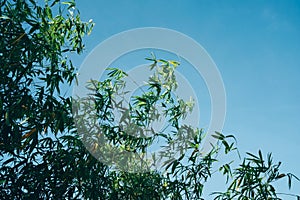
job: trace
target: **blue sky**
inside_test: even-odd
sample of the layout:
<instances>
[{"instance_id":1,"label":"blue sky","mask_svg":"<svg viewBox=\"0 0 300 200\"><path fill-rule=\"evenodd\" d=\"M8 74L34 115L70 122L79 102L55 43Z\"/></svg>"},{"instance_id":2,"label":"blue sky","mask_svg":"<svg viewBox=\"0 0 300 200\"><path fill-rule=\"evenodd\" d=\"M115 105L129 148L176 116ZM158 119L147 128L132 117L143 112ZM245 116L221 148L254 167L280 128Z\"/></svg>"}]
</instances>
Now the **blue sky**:
<instances>
[{"instance_id":1,"label":"blue sky","mask_svg":"<svg viewBox=\"0 0 300 200\"><path fill-rule=\"evenodd\" d=\"M223 78L227 97L227 114L224 129L224 134L234 134L237 138L239 147L241 152L249 151L255 153L261 148L265 154L272 151L275 160L284 162L281 169L285 172L291 171L300 177L300 115L300 1L233 1L162 1L158 0L146 1L100 1L96 0L82 1L78 0L77 4L83 19L87 20L92 18L96 24L93 33L86 40L87 52L74 61L79 66L87 54L102 41L115 34L130 29L144 27L162 27L176 30L190 36L205 48L216 64ZM300 184L296 183L293 188L294 192L300 191ZM207 190L217 187L217 183L210 183ZM283 185L287 181L281 181Z\"/></svg>"}]
</instances>

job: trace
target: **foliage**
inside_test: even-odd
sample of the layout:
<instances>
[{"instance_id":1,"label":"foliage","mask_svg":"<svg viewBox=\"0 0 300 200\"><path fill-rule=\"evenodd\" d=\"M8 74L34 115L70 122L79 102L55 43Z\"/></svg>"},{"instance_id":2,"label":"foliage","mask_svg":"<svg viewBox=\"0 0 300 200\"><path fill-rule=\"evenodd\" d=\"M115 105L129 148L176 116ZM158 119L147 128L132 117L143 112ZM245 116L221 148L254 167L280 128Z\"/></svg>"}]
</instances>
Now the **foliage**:
<instances>
[{"instance_id":1,"label":"foliage","mask_svg":"<svg viewBox=\"0 0 300 200\"><path fill-rule=\"evenodd\" d=\"M286 174L280 173L279 169L281 162L274 164L272 159L272 155L270 154L267 155L267 160L264 160L263 156L261 151L259 151L257 156L253 154L249 153L247 158L245 158L240 166L234 170L233 175L233 179L226 193L214 193L217 195L215 199L262 199L279 199L276 190L273 185L273 183L282 178L288 176L288 185L291 189L291 181L293 177L299 180L297 177L290 173ZM221 170L225 170L223 166ZM228 174L227 170L224 174ZM299 196L295 195L299 198Z\"/></svg>"},{"instance_id":2,"label":"foliage","mask_svg":"<svg viewBox=\"0 0 300 200\"><path fill-rule=\"evenodd\" d=\"M219 149L217 147L212 149L207 155L203 155L200 150L201 143L203 138L203 131L185 124L181 124L182 120L192 108L193 102L184 102L181 98L175 97L171 94L176 88L177 83L174 73L178 63L172 61L158 60L152 58L154 63L150 67L155 70L153 75L149 77L149 81L145 85L147 88L139 95L133 96L129 102L125 100L123 95L130 91L125 91L126 83L123 79L128 75L126 73L116 68L109 68L108 78L101 82L92 79L90 86L91 96L77 100L75 108L75 121L79 121L77 125L79 128L79 134L90 152L97 158L106 163L115 165L114 168L124 171L135 172L142 170L150 170L147 160L143 155L151 145L157 141L164 141L165 146L161 152L152 156L154 161L164 159L162 165L166 174L166 177L158 173L160 179L165 181L162 193L164 198L177 199L193 198L200 199L205 181L211 176L211 172L212 164L217 161L215 157ZM167 120L167 125L160 130L156 130L151 126L153 121L160 120L162 116ZM119 118L113 113L116 108L122 114ZM224 137L223 142L231 149L233 145L228 144ZM100 123L100 126L94 131L95 127L95 123ZM140 153L127 156L129 152ZM103 134L108 139L104 142ZM141 159L142 167L138 168ZM124 162L125 157L130 162ZM129 104L127 108L122 104ZM128 177L133 177L136 175L132 174ZM93 115L93 109L97 111ZM107 147L105 142L111 146ZM146 135L146 131L151 133ZM174 155L179 152L179 156ZM158 107L161 109L159 114ZM111 161L110 158L116 158Z\"/></svg>"},{"instance_id":3,"label":"foliage","mask_svg":"<svg viewBox=\"0 0 300 200\"><path fill-rule=\"evenodd\" d=\"M76 76L75 68L67 57L68 53L81 53L84 48L82 37L92 29L92 23L82 22L73 2L62 2L58 1L46 2L44 6L40 6L34 1L25 1L21 0L11 1L3 0L0 4L0 30L1 40L0 61L1 65L0 76L0 110L1 115L0 128L1 133L0 138L1 168L0 173L1 190L0 199L19 199L33 197L61 197L70 193L81 180L73 181L76 177L74 173L82 167L85 167L86 163L76 166L74 160L86 161L93 159L84 150L78 141L71 146L56 138L59 133L71 131L73 122L70 111L71 107L71 100L61 95L60 89L64 83L70 85L74 80ZM102 170L103 166L99 163L92 166ZM88 171L83 168L83 173ZM71 170L71 172L63 173ZM98 173L97 171L91 173Z\"/></svg>"},{"instance_id":4,"label":"foliage","mask_svg":"<svg viewBox=\"0 0 300 200\"><path fill-rule=\"evenodd\" d=\"M68 56L72 54L79 54L84 50L83 37L92 30L93 22L81 22L80 15L73 1L63 2L58 0L46 1L43 6L32 0L2 0L0 4L0 68L0 114L0 199L150 199L201 199L205 183L213 174L213 166L218 165L218 155L222 152L228 154L236 151L235 139L232 135L226 136L220 133L214 135L219 141L207 154L200 151L205 134L203 130L183 123L193 106L193 101L186 102L175 95L177 86L175 70L179 62L157 59L154 55L146 60L151 61L150 68L153 72L143 90L128 101L125 101L127 74L116 67L108 69L107 79L103 81L91 80L89 87L92 93L88 98L76 100L64 94L61 90L71 85L76 79L76 70ZM280 163L274 164L270 154L264 162L261 151L258 156L250 154L237 169L232 170L229 162L220 166L220 171L231 181L228 190L224 193L215 193L215 199L278 199L276 191L272 184L280 178L287 177L291 186L291 179L296 177L291 174L283 174L279 172ZM166 148L152 159L161 162L164 173L151 168L144 154L157 140L164 141ZM106 135L107 141L103 141L94 131L86 131L85 127L89 127L90 123L97 124L97 128ZM145 164L139 168L148 171L133 173L121 170L136 167L141 155ZM98 161L99 156L110 158L105 152L112 153L122 161L120 163L109 160L103 163ZM166 118L167 124L163 130L155 130L154 122ZM123 162L124 155L130 155L131 162ZM75 112L83 108L86 112ZM115 114L116 110L120 113L119 117Z\"/></svg>"}]
</instances>

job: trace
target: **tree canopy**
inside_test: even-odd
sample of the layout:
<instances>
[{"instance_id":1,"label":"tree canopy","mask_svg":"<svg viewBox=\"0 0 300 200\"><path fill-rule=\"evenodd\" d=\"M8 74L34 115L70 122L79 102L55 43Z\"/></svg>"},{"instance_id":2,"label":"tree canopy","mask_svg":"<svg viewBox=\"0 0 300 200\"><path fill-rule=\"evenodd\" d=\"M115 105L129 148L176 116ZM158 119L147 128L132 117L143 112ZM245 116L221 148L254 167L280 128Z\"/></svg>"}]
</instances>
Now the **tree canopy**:
<instances>
[{"instance_id":1,"label":"tree canopy","mask_svg":"<svg viewBox=\"0 0 300 200\"><path fill-rule=\"evenodd\" d=\"M154 55L147 59L153 73L145 84L145 89L126 102L123 97L126 92L126 72L116 68L107 68L107 77L104 81L92 80L88 86L92 94L86 99L75 99L61 90L76 83L76 69L69 57L83 52L84 48L83 38L91 32L94 25L92 21L85 22L81 21L80 12L76 9L74 1L67 2L58 0L47 1L43 3L32 0L1 0L0 5L0 65L1 69L0 90L0 199L7 199L152 199L203 199L203 189L206 183L215 172L215 168L227 178L228 189L224 192L212 191L212 199L279 199L274 183L282 178L286 177L290 188L292 178L299 179L292 174L279 172L281 163L274 163L270 153L265 158L260 150L257 154L248 153L246 158L241 159L241 164L233 169L230 161L224 164L219 162L219 157L238 153L234 136L216 132L213 136L218 139L218 143L212 147L211 151L203 154L201 147L206 131L197 127L193 127L183 123L183 119L187 116L193 107L193 101L186 102L175 95L177 84L175 72L180 63L171 60L157 59ZM160 170L151 169L146 159L139 160L156 140L162 140L169 146L154 159L164 158ZM162 131L155 131L151 125L162 117L167 120L167 128ZM88 128L93 114L97 127L96 131ZM115 160L107 160L106 152L117 157ZM120 112L119 119L114 113L115 109ZM134 171L137 167L145 171ZM79 112L83 107L86 112ZM100 139L106 137L105 143Z\"/></svg>"}]
</instances>

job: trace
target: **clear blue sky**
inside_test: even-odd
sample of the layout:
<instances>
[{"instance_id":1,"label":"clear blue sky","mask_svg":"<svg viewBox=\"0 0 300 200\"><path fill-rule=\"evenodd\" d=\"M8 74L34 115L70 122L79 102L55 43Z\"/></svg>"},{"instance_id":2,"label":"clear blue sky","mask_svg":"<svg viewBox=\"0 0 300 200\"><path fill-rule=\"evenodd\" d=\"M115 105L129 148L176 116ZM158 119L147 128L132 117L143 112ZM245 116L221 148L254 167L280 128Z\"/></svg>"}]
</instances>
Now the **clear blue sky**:
<instances>
[{"instance_id":1,"label":"clear blue sky","mask_svg":"<svg viewBox=\"0 0 300 200\"><path fill-rule=\"evenodd\" d=\"M177 30L193 38L206 49L219 68L225 85L227 97L227 114L224 129L224 134L234 134L237 138L239 147L241 152L249 151L255 153L261 148L265 154L272 151L275 160L283 162L282 170L286 172L291 171L300 177L300 44L300 0L254 1L163 1L159 0L145 1L114 1L91 0L87 1L78 0L77 4L83 19L87 20L92 18L96 24L93 33L86 40L88 54L96 45L114 34L130 29L142 27L162 27ZM294 192L300 193L300 184L296 183L293 188ZM86 54L74 60L79 66ZM213 183L208 186L208 190L218 186Z\"/></svg>"}]
</instances>

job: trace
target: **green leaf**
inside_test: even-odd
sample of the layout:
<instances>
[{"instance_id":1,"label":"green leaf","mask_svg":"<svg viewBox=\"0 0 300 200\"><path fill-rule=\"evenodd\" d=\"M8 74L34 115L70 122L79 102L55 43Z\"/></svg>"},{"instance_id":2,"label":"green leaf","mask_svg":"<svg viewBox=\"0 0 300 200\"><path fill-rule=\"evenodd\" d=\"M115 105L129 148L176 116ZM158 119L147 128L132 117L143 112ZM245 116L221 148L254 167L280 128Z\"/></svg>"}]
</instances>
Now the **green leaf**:
<instances>
[{"instance_id":1,"label":"green leaf","mask_svg":"<svg viewBox=\"0 0 300 200\"><path fill-rule=\"evenodd\" d=\"M173 163L171 171L172 175L173 174L176 168L180 163L178 160L175 160Z\"/></svg>"}]
</instances>

